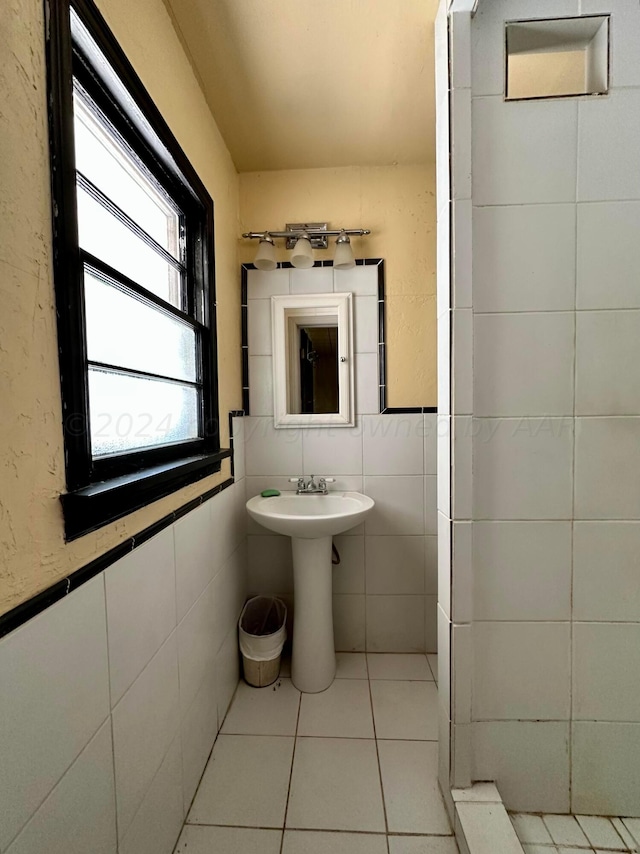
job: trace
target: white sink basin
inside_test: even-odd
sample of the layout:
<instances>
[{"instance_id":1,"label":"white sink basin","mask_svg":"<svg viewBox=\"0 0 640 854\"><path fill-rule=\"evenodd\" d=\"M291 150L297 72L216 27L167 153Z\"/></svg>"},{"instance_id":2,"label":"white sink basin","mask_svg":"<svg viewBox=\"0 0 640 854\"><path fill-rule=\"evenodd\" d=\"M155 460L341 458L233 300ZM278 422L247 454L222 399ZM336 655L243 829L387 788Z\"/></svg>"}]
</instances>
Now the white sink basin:
<instances>
[{"instance_id":1,"label":"white sink basin","mask_svg":"<svg viewBox=\"0 0 640 854\"><path fill-rule=\"evenodd\" d=\"M266 528L291 537L294 580L294 620L292 670L292 682L302 692L316 693L327 689L335 677L336 663L334 643L332 606L332 537L361 523L374 506L373 499L356 492L332 492L326 495L298 495L294 492L284 492L277 496L269 497L257 496L246 502L247 511L253 519Z\"/></svg>"},{"instance_id":2,"label":"white sink basin","mask_svg":"<svg viewBox=\"0 0 640 854\"><path fill-rule=\"evenodd\" d=\"M284 492L278 496L268 497L256 496L247 502L246 507L251 517L261 525L275 532L297 538L312 539L336 535L354 527L363 521L374 505L374 501L369 497L356 492L333 492L326 495L298 495L294 492Z\"/></svg>"}]
</instances>

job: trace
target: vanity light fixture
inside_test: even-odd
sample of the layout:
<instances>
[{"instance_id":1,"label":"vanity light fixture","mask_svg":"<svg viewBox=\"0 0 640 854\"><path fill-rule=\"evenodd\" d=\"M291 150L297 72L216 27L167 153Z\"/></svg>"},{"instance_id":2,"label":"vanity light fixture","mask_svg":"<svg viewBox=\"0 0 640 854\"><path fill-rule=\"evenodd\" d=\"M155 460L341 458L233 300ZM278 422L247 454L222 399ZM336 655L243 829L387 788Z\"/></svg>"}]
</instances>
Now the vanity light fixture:
<instances>
[{"instance_id":1,"label":"vanity light fixture","mask_svg":"<svg viewBox=\"0 0 640 854\"><path fill-rule=\"evenodd\" d=\"M334 259L334 268L345 270L355 267L355 260L349 236L362 236L370 234L369 229L330 229L327 223L287 223L283 231L250 232L242 234L243 238L260 240L254 263L257 269L267 271L276 269L275 239L283 239L287 249L292 250L291 264L298 269L307 269L313 266L313 248L328 249L329 237L336 236L336 249Z\"/></svg>"}]
</instances>

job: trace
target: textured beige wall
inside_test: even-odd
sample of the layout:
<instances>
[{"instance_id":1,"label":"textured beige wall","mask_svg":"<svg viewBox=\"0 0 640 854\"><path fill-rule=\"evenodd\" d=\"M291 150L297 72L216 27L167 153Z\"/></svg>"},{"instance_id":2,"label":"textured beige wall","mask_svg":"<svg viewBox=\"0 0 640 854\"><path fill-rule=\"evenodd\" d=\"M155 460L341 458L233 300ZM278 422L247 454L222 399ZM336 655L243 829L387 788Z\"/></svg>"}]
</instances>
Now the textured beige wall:
<instances>
[{"instance_id":1,"label":"textured beige wall","mask_svg":"<svg viewBox=\"0 0 640 854\"><path fill-rule=\"evenodd\" d=\"M69 545L64 542L60 498L65 482L53 282L51 272L51 229L42 0L1 0L0 11L0 607L2 614L228 476L228 461L219 476L208 478ZM227 412L241 405L239 348L240 310L237 249L238 219L238 176L161 0L98 0L99 7L214 199L216 218L216 257L222 442L228 442Z\"/></svg>"},{"instance_id":2,"label":"textured beige wall","mask_svg":"<svg viewBox=\"0 0 640 854\"><path fill-rule=\"evenodd\" d=\"M327 221L334 226L371 228L371 236L352 240L356 257L380 257L385 259L386 275L389 406L436 406L436 306L435 287L436 245L435 176L433 166L354 167L241 173L240 178L240 206L243 230L283 229L286 222L307 221ZM256 246L254 242L243 241L239 246L243 262L252 261ZM329 251L316 253L316 258L332 257L333 247ZM287 260L288 253L280 248L279 260Z\"/></svg>"}]
</instances>

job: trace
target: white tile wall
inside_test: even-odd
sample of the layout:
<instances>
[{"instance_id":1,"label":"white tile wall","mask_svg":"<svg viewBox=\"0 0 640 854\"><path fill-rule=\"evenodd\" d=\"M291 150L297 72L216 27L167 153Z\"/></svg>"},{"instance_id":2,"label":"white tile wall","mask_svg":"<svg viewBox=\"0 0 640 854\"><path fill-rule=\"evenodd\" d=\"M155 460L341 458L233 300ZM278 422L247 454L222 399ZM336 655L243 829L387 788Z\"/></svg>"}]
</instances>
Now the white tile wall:
<instances>
[{"instance_id":1,"label":"white tile wall","mask_svg":"<svg viewBox=\"0 0 640 854\"><path fill-rule=\"evenodd\" d=\"M117 847L112 743L110 723L106 721L101 727L7 850L10 854L33 854L41 851L50 854L67 854L71 852L91 851L97 854L113 854Z\"/></svg>"},{"instance_id":2,"label":"white tile wall","mask_svg":"<svg viewBox=\"0 0 640 854\"><path fill-rule=\"evenodd\" d=\"M214 616L213 584L210 584L180 623L177 630L178 656L180 675L180 704L182 716L186 713L192 705L206 675L212 668L217 650L212 640L211 626Z\"/></svg>"},{"instance_id":3,"label":"white tile wall","mask_svg":"<svg viewBox=\"0 0 640 854\"><path fill-rule=\"evenodd\" d=\"M375 500L375 506L365 521L365 530L368 535L425 535L424 488L424 478L420 476L391 476L387 477L367 476L364 479L364 492Z\"/></svg>"},{"instance_id":4,"label":"white tile wall","mask_svg":"<svg viewBox=\"0 0 640 854\"><path fill-rule=\"evenodd\" d=\"M639 680L629 676L640 672L640 623L582 623L576 622L573 629L573 719L578 720L635 722L640 708L640 685Z\"/></svg>"},{"instance_id":5,"label":"white tile wall","mask_svg":"<svg viewBox=\"0 0 640 854\"><path fill-rule=\"evenodd\" d=\"M281 475L294 476L302 472L303 468L302 456L302 429L274 429L272 417L252 417L246 420L245 430L246 456L246 470L248 476L265 475Z\"/></svg>"},{"instance_id":6,"label":"white tile wall","mask_svg":"<svg viewBox=\"0 0 640 854\"><path fill-rule=\"evenodd\" d=\"M338 550L341 560L340 564L333 567L333 591L337 594L347 594L351 593L360 594L365 592L365 539L363 535L339 535L334 538L334 544Z\"/></svg>"},{"instance_id":7,"label":"white tile wall","mask_svg":"<svg viewBox=\"0 0 640 854\"><path fill-rule=\"evenodd\" d=\"M449 517L451 513L451 481L452 477L451 464L452 420L451 416L443 416L439 415L438 426L437 457L437 509Z\"/></svg>"},{"instance_id":8,"label":"white tile wall","mask_svg":"<svg viewBox=\"0 0 640 854\"><path fill-rule=\"evenodd\" d=\"M215 692L217 707L218 727L222 723L232 700L240 677L240 656L238 646L238 633L235 618L233 623L216 657L215 668Z\"/></svg>"},{"instance_id":9,"label":"white tile wall","mask_svg":"<svg viewBox=\"0 0 640 854\"><path fill-rule=\"evenodd\" d=\"M474 411L476 416L572 415L574 378L573 359L575 336L574 314L570 312L543 312L539 313L476 315L474 319Z\"/></svg>"},{"instance_id":10,"label":"white tile wall","mask_svg":"<svg viewBox=\"0 0 640 854\"><path fill-rule=\"evenodd\" d=\"M377 272L374 276L370 265L359 265L349 271L337 270L333 269L334 283L334 292L339 293L351 292L356 296L378 296Z\"/></svg>"},{"instance_id":11,"label":"white tile wall","mask_svg":"<svg viewBox=\"0 0 640 854\"><path fill-rule=\"evenodd\" d=\"M509 419L482 419L474 422L474 518L503 520L518 519L566 519L571 517L573 496L572 462L573 456L573 418L527 418Z\"/></svg>"},{"instance_id":12,"label":"white tile wall","mask_svg":"<svg viewBox=\"0 0 640 854\"><path fill-rule=\"evenodd\" d=\"M473 780L494 780L508 810L530 812L539 811L562 813L569 811L569 779L570 773L569 750L569 722L492 721L472 723L473 741Z\"/></svg>"},{"instance_id":13,"label":"white tile wall","mask_svg":"<svg viewBox=\"0 0 640 854\"><path fill-rule=\"evenodd\" d=\"M638 68L640 36L640 9L621 0L609 0L606 6L612 13L610 25L611 33L612 49L610 59L610 82L613 87L636 86L640 85L640 74ZM581 11L582 15L599 14L595 9L603 10L603 5L597 0L581 0Z\"/></svg>"},{"instance_id":14,"label":"white tile wall","mask_svg":"<svg viewBox=\"0 0 640 854\"><path fill-rule=\"evenodd\" d=\"M576 413L580 415L640 415L640 311L620 311L585 311L577 313L576 346Z\"/></svg>"},{"instance_id":15,"label":"white tile wall","mask_svg":"<svg viewBox=\"0 0 640 854\"><path fill-rule=\"evenodd\" d=\"M0 692L0 752L2 759L0 766L0 848L5 848L22 828L100 727L109 714L109 685L104 590L102 578L96 578L0 641L0 683L11 688Z\"/></svg>"},{"instance_id":16,"label":"white tile wall","mask_svg":"<svg viewBox=\"0 0 640 854\"><path fill-rule=\"evenodd\" d=\"M475 650L472 738L474 779L495 779L508 807L527 811L623 814L640 804L640 781L637 775L640 695L628 672L638 670L640 607L637 579L640 443L638 351L640 179L635 163L640 140L640 79L637 38L640 28L640 7L617 0L491 0L480 4L471 22L473 273L470 306L473 312L473 452L473 646ZM611 85L608 97L504 103L504 21L611 12ZM453 336L453 360L469 367L469 336ZM453 56L452 80L467 80L463 38ZM438 282L439 318L447 307L447 282ZM465 563L455 564L452 590L464 582ZM453 246L466 235L453 215ZM462 443L462 462L467 472L470 461ZM454 776L457 762L454 742L451 751ZM461 461L454 442L454 470ZM440 643L447 635L444 615ZM445 182L440 180L439 212ZM464 255L453 264L465 267Z\"/></svg>"},{"instance_id":17,"label":"white tile wall","mask_svg":"<svg viewBox=\"0 0 640 854\"><path fill-rule=\"evenodd\" d=\"M452 590L451 615L454 623L470 623L472 618L472 523L468 521L454 521L453 526L452 549L453 549L452 560L453 571L452 576Z\"/></svg>"},{"instance_id":18,"label":"white tile wall","mask_svg":"<svg viewBox=\"0 0 640 854\"><path fill-rule=\"evenodd\" d=\"M572 811L577 814L638 815L638 768L640 764L640 723L628 723L588 722L574 722L572 729ZM594 787L594 768L597 768L598 786Z\"/></svg>"},{"instance_id":19,"label":"white tile wall","mask_svg":"<svg viewBox=\"0 0 640 854\"><path fill-rule=\"evenodd\" d=\"M367 536L365 540L366 546L366 590L368 594L423 594L425 590L425 548L426 538L419 536Z\"/></svg>"},{"instance_id":20,"label":"white tile wall","mask_svg":"<svg viewBox=\"0 0 640 854\"><path fill-rule=\"evenodd\" d=\"M474 588L474 617L479 620L542 621L569 620L571 616L571 563L572 527L570 522L530 522L475 522L473 528Z\"/></svg>"},{"instance_id":21,"label":"white tile wall","mask_svg":"<svg viewBox=\"0 0 640 854\"><path fill-rule=\"evenodd\" d=\"M222 722L218 717L216 686L216 673L215 664L207 674L191 707L182 717L181 722L183 803L186 814L195 793L217 732Z\"/></svg>"},{"instance_id":22,"label":"white tile wall","mask_svg":"<svg viewBox=\"0 0 640 854\"><path fill-rule=\"evenodd\" d=\"M404 415L382 415L364 416L362 420L363 444L363 469L365 475L410 475L425 472L424 463L425 421L423 415L408 414Z\"/></svg>"},{"instance_id":23,"label":"white tile wall","mask_svg":"<svg viewBox=\"0 0 640 854\"><path fill-rule=\"evenodd\" d=\"M640 551L640 522L575 522L574 527L573 580L573 599L574 619L582 621L624 621L640 623L640 589L637 564ZM624 596L618 591L625 591Z\"/></svg>"},{"instance_id":24,"label":"white tile wall","mask_svg":"<svg viewBox=\"0 0 640 854\"><path fill-rule=\"evenodd\" d=\"M606 202L577 205L577 309L620 309L640 307L640 294L637 284L636 270L640 268L640 244L636 238L640 227L640 201Z\"/></svg>"},{"instance_id":25,"label":"white tile wall","mask_svg":"<svg viewBox=\"0 0 640 854\"><path fill-rule=\"evenodd\" d=\"M472 416L468 415L462 416L454 416L451 420L453 429L452 442L452 454L453 460L451 470L452 501L451 505L452 515L456 520L472 519L473 479L473 440L475 432Z\"/></svg>"},{"instance_id":26,"label":"white tile wall","mask_svg":"<svg viewBox=\"0 0 640 854\"><path fill-rule=\"evenodd\" d=\"M472 369L473 347L473 312L469 309L455 309L452 313L452 345L451 368L452 400L452 414L458 415L471 414L473 410L473 374Z\"/></svg>"},{"instance_id":27,"label":"white tile wall","mask_svg":"<svg viewBox=\"0 0 640 854\"><path fill-rule=\"evenodd\" d=\"M314 268L310 269L290 269L291 294L318 293L328 293L333 292L333 272L332 268Z\"/></svg>"},{"instance_id":28,"label":"white tile wall","mask_svg":"<svg viewBox=\"0 0 640 854\"><path fill-rule=\"evenodd\" d=\"M235 419L234 436L236 483L141 545L105 571L0 641L0 680L12 690L1 692L0 762L0 850L20 854L85 854L89 850L98 854L170 854L222 720L238 682L237 618L245 595L246 579L244 454L242 420Z\"/></svg>"},{"instance_id":29,"label":"white tile wall","mask_svg":"<svg viewBox=\"0 0 640 854\"><path fill-rule=\"evenodd\" d=\"M580 165L578 181L578 201L615 201L640 199L640 176L634 167L636 155L640 141L640 89L619 89L610 92L607 98L585 99L580 103L579 116L579 141L578 158Z\"/></svg>"},{"instance_id":30,"label":"white tile wall","mask_svg":"<svg viewBox=\"0 0 640 854\"><path fill-rule=\"evenodd\" d=\"M580 418L576 420L575 501L575 516L579 519L640 519L640 481L636 476L640 462L640 418Z\"/></svg>"},{"instance_id":31,"label":"white tile wall","mask_svg":"<svg viewBox=\"0 0 640 854\"><path fill-rule=\"evenodd\" d=\"M475 208L473 216L473 307L476 312L554 311L573 310L574 306L576 255L576 218L575 205L566 204L548 205L530 205ZM594 256L600 257L595 248L600 243L596 240L591 251Z\"/></svg>"},{"instance_id":32,"label":"white tile wall","mask_svg":"<svg viewBox=\"0 0 640 854\"><path fill-rule=\"evenodd\" d=\"M293 592L293 578L291 542L289 537L279 536L272 536L250 535L248 539L248 591L251 595Z\"/></svg>"},{"instance_id":33,"label":"white tile wall","mask_svg":"<svg viewBox=\"0 0 640 854\"><path fill-rule=\"evenodd\" d=\"M452 89L450 103L451 145L453 156L451 170L453 200L468 200L471 195L471 110L471 92L469 88Z\"/></svg>"},{"instance_id":34,"label":"white tile wall","mask_svg":"<svg viewBox=\"0 0 640 854\"><path fill-rule=\"evenodd\" d=\"M177 645L175 632L159 650L136 681L115 707L112 712L118 824L118 832L121 839L126 833L150 786L178 730L180 714Z\"/></svg>"},{"instance_id":35,"label":"white tile wall","mask_svg":"<svg viewBox=\"0 0 640 854\"><path fill-rule=\"evenodd\" d=\"M354 350L356 354L363 353L377 353L378 347L378 301L376 296L357 296L354 302L353 312L354 338Z\"/></svg>"},{"instance_id":36,"label":"white tile wall","mask_svg":"<svg viewBox=\"0 0 640 854\"><path fill-rule=\"evenodd\" d=\"M333 611L335 647L337 651L352 652L364 651L366 647L366 624L365 595L351 595L334 594L333 599Z\"/></svg>"},{"instance_id":37,"label":"white tile wall","mask_svg":"<svg viewBox=\"0 0 640 854\"><path fill-rule=\"evenodd\" d=\"M181 831L184 815L183 792L182 787L181 746L180 737L176 736L169 749L149 788L139 809L118 850L124 854L155 854L160 851L170 851Z\"/></svg>"},{"instance_id":38,"label":"white tile wall","mask_svg":"<svg viewBox=\"0 0 640 854\"><path fill-rule=\"evenodd\" d=\"M261 299L265 300L272 296L289 294L291 292L290 285L290 275L291 271L288 267L287 269L280 269L268 272L256 270L252 270L247 277L247 292L248 300L256 300Z\"/></svg>"},{"instance_id":39,"label":"white tile wall","mask_svg":"<svg viewBox=\"0 0 640 854\"><path fill-rule=\"evenodd\" d=\"M353 428L305 428L295 432L300 432L302 444L302 465L292 475L306 474L337 475L362 475L363 464L362 428L357 426Z\"/></svg>"},{"instance_id":40,"label":"white tile wall","mask_svg":"<svg viewBox=\"0 0 640 854\"><path fill-rule=\"evenodd\" d=\"M578 105L575 99L538 102L504 102L501 97L474 98L473 107L473 205L519 205L523 204L573 202L576 198L576 143L578 124Z\"/></svg>"},{"instance_id":41,"label":"white tile wall","mask_svg":"<svg viewBox=\"0 0 640 854\"><path fill-rule=\"evenodd\" d=\"M254 300L250 299L248 302L248 343L250 356L267 355L272 355L271 316L271 301L263 298Z\"/></svg>"},{"instance_id":42,"label":"white tile wall","mask_svg":"<svg viewBox=\"0 0 640 854\"><path fill-rule=\"evenodd\" d=\"M176 626L176 585L173 530L166 529L106 570L105 578L111 693L111 704L116 703ZM139 607L142 600L148 604L143 608ZM149 589L154 591L153 597L148 596Z\"/></svg>"},{"instance_id":43,"label":"white tile wall","mask_svg":"<svg viewBox=\"0 0 640 854\"><path fill-rule=\"evenodd\" d=\"M473 219L471 199L459 199L453 206L454 227L452 235L454 259L452 289L453 309L470 308L472 304L471 274L472 270L472 248Z\"/></svg>"},{"instance_id":44,"label":"white tile wall","mask_svg":"<svg viewBox=\"0 0 640 854\"><path fill-rule=\"evenodd\" d=\"M570 700L570 623L476 622L474 626L473 710L474 720L563 720L569 718Z\"/></svg>"},{"instance_id":45,"label":"white tile wall","mask_svg":"<svg viewBox=\"0 0 640 854\"><path fill-rule=\"evenodd\" d=\"M452 535L453 531L452 522L446 514L439 511L438 516L438 597L440 605L447 617L451 617L452 548Z\"/></svg>"},{"instance_id":46,"label":"white tile wall","mask_svg":"<svg viewBox=\"0 0 640 854\"><path fill-rule=\"evenodd\" d=\"M249 393L250 412L255 416L273 416L274 411L273 390L273 369L271 356L253 356L249 356L249 374L251 379Z\"/></svg>"},{"instance_id":47,"label":"white tile wall","mask_svg":"<svg viewBox=\"0 0 640 854\"><path fill-rule=\"evenodd\" d=\"M441 418L451 414L451 367L450 350L452 313L448 310L442 312L438 309L437 329L438 349L439 358L437 367L438 385L438 412ZM438 298L438 305L441 299Z\"/></svg>"},{"instance_id":48,"label":"white tile wall","mask_svg":"<svg viewBox=\"0 0 640 854\"><path fill-rule=\"evenodd\" d=\"M361 414L374 414L379 412L379 382L378 357L376 353L362 353L355 355L355 401L356 411Z\"/></svg>"},{"instance_id":49,"label":"white tile wall","mask_svg":"<svg viewBox=\"0 0 640 854\"><path fill-rule=\"evenodd\" d=\"M183 569L176 577L177 619L181 620L199 597L212 579L216 569L211 551L210 512L207 505L202 505L176 522L174 533L175 545L175 563Z\"/></svg>"},{"instance_id":50,"label":"white tile wall","mask_svg":"<svg viewBox=\"0 0 640 854\"><path fill-rule=\"evenodd\" d=\"M425 602L423 596L407 595L366 595L366 632L367 650L374 652L425 652ZM433 648L428 652L435 652Z\"/></svg>"}]
</instances>

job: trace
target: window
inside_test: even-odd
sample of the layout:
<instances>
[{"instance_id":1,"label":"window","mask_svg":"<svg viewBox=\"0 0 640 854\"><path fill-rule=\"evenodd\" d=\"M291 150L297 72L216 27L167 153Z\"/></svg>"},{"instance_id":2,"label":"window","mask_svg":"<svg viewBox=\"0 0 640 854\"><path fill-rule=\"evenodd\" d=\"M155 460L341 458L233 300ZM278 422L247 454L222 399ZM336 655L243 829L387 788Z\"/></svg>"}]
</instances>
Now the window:
<instances>
[{"instance_id":1,"label":"window","mask_svg":"<svg viewBox=\"0 0 640 854\"><path fill-rule=\"evenodd\" d=\"M213 268L213 202L91 0L49 0L48 62L56 293L68 491L62 498L68 540L80 535L220 469L220 460L229 453L220 450L218 429Z\"/></svg>"}]
</instances>

